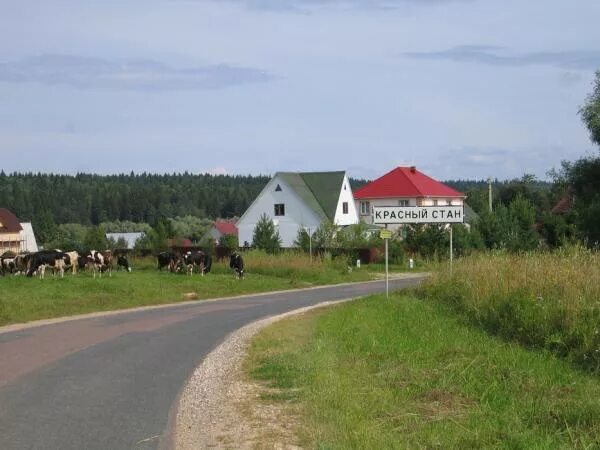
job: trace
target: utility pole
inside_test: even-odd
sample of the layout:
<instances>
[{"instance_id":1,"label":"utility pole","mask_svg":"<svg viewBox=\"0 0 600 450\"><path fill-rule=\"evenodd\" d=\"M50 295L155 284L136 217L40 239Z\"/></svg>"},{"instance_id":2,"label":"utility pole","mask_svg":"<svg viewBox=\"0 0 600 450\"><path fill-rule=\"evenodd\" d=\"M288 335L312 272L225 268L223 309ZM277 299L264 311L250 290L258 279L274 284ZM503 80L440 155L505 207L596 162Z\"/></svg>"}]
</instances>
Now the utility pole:
<instances>
[{"instance_id":1,"label":"utility pole","mask_svg":"<svg viewBox=\"0 0 600 450\"><path fill-rule=\"evenodd\" d=\"M488 195L489 211L491 214L492 210L492 180L490 176L487 181L488 181Z\"/></svg>"}]
</instances>

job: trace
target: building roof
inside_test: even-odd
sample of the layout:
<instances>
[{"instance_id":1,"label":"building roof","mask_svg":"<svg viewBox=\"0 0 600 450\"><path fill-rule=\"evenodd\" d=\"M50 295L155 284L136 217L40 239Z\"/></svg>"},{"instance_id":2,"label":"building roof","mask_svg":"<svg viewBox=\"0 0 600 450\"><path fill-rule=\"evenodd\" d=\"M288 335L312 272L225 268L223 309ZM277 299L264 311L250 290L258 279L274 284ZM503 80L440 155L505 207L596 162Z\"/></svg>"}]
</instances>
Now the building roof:
<instances>
[{"instance_id":1,"label":"building roof","mask_svg":"<svg viewBox=\"0 0 600 450\"><path fill-rule=\"evenodd\" d=\"M4 208L0 208L0 233L17 233L21 231L22 227L17 218L12 212Z\"/></svg>"},{"instance_id":2,"label":"building roof","mask_svg":"<svg viewBox=\"0 0 600 450\"><path fill-rule=\"evenodd\" d=\"M334 220L338 201L343 180L345 176L345 171L337 171L333 172L306 172L302 173L292 172L279 172L275 175L283 179L317 215L321 220L328 219L332 221Z\"/></svg>"},{"instance_id":3,"label":"building roof","mask_svg":"<svg viewBox=\"0 0 600 450\"><path fill-rule=\"evenodd\" d=\"M224 221L215 221L213 225L221 235L225 235L227 234L237 236L238 234L238 230L235 224L235 223Z\"/></svg>"},{"instance_id":4,"label":"building roof","mask_svg":"<svg viewBox=\"0 0 600 450\"><path fill-rule=\"evenodd\" d=\"M112 239L116 242L120 239L124 239L127 244L127 249L133 249L137 240L145 236L145 232L127 232L123 233L117 232L110 232L105 234L107 239Z\"/></svg>"},{"instance_id":5,"label":"building roof","mask_svg":"<svg viewBox=\"0 0 600 450\"><path fill-rule=\"evenodd\" d=\"M417 170L413 165L412 167L398 167L379 178L364 186L358 189L354 193L355 199L369 199L384 198L407 197L466 197L463 193L457 191L442 183L437 181Z\"/></svg>"}]
</instances>

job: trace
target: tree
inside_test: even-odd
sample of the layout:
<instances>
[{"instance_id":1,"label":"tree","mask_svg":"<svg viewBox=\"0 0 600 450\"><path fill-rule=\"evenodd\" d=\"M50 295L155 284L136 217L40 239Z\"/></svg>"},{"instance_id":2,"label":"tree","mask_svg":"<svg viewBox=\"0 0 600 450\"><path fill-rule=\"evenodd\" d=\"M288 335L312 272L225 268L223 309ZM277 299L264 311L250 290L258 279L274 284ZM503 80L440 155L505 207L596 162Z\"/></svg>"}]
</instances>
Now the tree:
<instances>
[{"instance_id":1,"label":"tree","mask_svg":"<svg viewBox=\"0 0 600 450\"><path fill-rule=\"evenodd\" d=\"M253 246L259 249L265 250L268 253L274 253L278 252L281 246L281 238L272 221L265 213L259 219L254 229L253 236Z\"/></svg>"},{"instance_id":2,"label":"tree","mask_svg":"<svg viewBox=\"0 0 600 450\"><path fill-rule=\"evenodd\" d=\"M105 231L102 227L98 226L93 226L89 228L84 240L84 245L87 250L94 250L103 251L108 248L108 241L106 238Z\"/></svg>"},{"instance_id":3,"label":"tree","mask_svg":"<svg viewBox=\"0 0 600 450\"><path fill-rule=\"evenodd\" d=\"M591 94L587 97L585 104L580 108L579 113L590 133L590 140L600 146L600 70L595 73L594 89Z\"/></svg>"},{"instance_id":4,"label":"tree","mask_svg":"<svg viewBox=\"0 0 600 450\"><path fill-rule=\"evenodd\" d=\"M239 243L238 238L236 235L230 234L225 234L220 237L219 242L219 246L220 246L227 249L231 251L237 250L239 247Z\"/></svg>"},{"instance_id":5,"label":"tree","mask_svg":"<svg viewBox=\"0 0 600 450\"><path fill-rule=\"evenodd\" d=\"M310 237L308 232L304 227L300 226L298 229L297 236L294 242L294 245L307 253L310 249L311 243L311 239L314 239L314 232Z\"/></svg>"}]
</instances>

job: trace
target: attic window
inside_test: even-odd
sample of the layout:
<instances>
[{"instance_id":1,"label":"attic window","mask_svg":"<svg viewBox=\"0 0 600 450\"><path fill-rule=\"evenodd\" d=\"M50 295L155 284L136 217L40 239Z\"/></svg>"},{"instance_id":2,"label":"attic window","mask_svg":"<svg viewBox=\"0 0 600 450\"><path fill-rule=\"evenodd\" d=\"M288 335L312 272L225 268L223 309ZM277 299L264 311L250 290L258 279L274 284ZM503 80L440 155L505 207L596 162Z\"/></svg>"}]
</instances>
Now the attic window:
<instances>
[{"instance_id":1,"label":"attic window","mask_svg":"<svg viewBox=\"0 0 600 450\"><path fill-rule=\"evenodd\" d=\"M282 191L282 189L280 185L278 184L276 187L275 191L277 192Z\"/></svg>"}]
</instances>

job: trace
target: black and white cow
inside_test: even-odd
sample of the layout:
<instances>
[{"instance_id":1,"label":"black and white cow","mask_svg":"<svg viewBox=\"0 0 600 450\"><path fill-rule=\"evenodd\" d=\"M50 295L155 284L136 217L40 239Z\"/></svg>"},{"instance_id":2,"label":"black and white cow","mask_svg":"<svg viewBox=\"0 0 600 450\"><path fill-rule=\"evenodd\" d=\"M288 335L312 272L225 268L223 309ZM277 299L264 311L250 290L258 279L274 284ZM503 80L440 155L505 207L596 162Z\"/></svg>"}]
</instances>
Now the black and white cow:
<instances>
[{"instance_id":1,"label":"black and white cow","mask_svg":"<svg viewBox=\"0 0 600 450\"><path fill-rule=\"evenodd\" d=\"M188 274L192 275L194 268L203 275L210 272L212 265L212 257L209 255L201 251L197 251L195 252L188 252L183 256L182 260Z\"/></svg>"},{"instance_id":2,"label":"black and white cow","mask_svg":"<svg viewBox=\"0 0 600 450\"><path fill-rule=\"evenodd\" d=\"M76 275L79 267L78 260L79 262L79 255L77 251L73 251L69 252L65 252L69 257L70 261L70 265L65 269L69 270L70 269L73 275Z\"/></svg>"},{"instance_id":3,"label":"black and white cow","mask_svg":"<svg viewBox=\"0 0 600 450\"><path fill-rule=\"evenodd\" d=\"M4 256L0 257L0 275L7 275L11 274L16 273L16 263L15 261L16 257L12 256Z\"/></svg>"},{"instance_id":4,"label":"black and white cow","mask_svg":"<svg viewBox=\"0 0 600 450\"><path fill-rule=\"evenodd\" d=\"M178 260L177 255L171 252L162 252L157 255L157 268L162 271L165 267L172 272L176 271Z\"/></svg>"},{"instance_id":5,"label":"black and white cow","mask_svg":"<svg viewBox=\"0 0 600 450\"><path fill-rule=\"evenodd\" d=\"M93 273L93 277L96 278L96 272L101 277L104 272L108 271L110 277L112 274L112 254L110 251L106 251L103 253L95 250L91 250L87 256L87 266L91 267Z\"/></svg>"},{"instance_id":6,"label":"black and white cow","mask_svg":"<svg viewBox=\"0 0 600 450\"><path fill-rule=\"evenodd\" d=\"M235 276L240 279L244 279L244 262L242 257L239 253L235 252L230 255L230 268L233 269Z\"/></svg>"},{"instance_id":7,"label":"black and white cow","mask_svg":"<svg viewBox=\"0 0 600 450\"><path fill-rule=\"evenodd\" d=\"M28 265L27 276L31 277L37 272L43 280L45 276L45 271L48 266L52 269L54 274L60 273L61 278L64 277L64 271L66 266L70 265L70 258L66 253L55 250L45 250L32 254L29 260Z\"/></svg>"},{"instance_id":8,"label":"black and white cow","mask_svg":"<svg viewBox=\"0 0 600 450\"><path fill-rule=\"evenodd\" d=\"M124 268L127 272L131 272L131 268L128 261L127 257L123 255L119 255L117 259L117 269L120 267Z\"/></svg>"}]
</instances>

